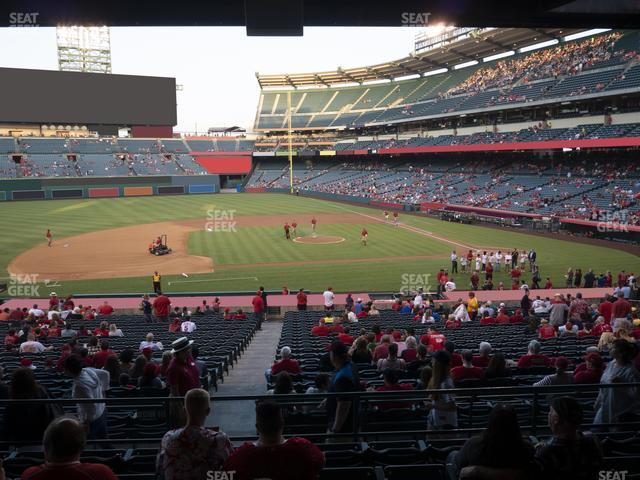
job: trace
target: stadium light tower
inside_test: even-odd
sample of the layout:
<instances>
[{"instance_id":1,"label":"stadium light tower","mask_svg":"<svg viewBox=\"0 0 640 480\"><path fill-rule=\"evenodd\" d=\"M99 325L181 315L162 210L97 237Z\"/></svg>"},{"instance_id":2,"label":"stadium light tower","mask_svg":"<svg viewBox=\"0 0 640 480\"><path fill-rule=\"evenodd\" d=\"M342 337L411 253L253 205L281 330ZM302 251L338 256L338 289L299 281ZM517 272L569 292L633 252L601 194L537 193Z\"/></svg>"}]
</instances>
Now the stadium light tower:
<instances>
[{"instance_id":1,"label":"stadium light tower","mask_svg":"<svg viewBox=\"0 0 640 480\"><path fill-rule=\"evenodd\" d=\"M56 28L59 71L71 71L101 73L112 73L111 61L110 32L109 27L60 26Z\"/></svg>"}]
</instances>

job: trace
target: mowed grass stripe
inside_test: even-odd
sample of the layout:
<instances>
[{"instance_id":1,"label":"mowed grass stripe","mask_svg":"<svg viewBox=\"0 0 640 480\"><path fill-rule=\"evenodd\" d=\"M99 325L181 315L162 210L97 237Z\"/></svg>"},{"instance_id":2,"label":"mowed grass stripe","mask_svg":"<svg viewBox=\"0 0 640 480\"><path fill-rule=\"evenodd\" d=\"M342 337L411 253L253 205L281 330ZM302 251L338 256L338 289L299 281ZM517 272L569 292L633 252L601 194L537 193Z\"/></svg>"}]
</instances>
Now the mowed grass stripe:
<instances>
[{"instance_id":1,"label":"mowed grass stripe","mask_svg":"<svg viewBox=\"0 0 640 480\"><path fill-rule=\"evenodd\" d=\"M453 247L447 243L379 222L365 224L370 233L369 246L361 247L359 233L363 224L372 220L363 218L363 223L321 225L321 234L344 236L347 242L336 245L295 245L284 240L282 226L239 228L238 233L227 236L190 236L189 251L194 254L210 256L217 262L219 258L229 264L255 263L251 270L267 288L280 289L283 283L291 285L302 283L315 290L325 289L328 278L333 280L335 288L397 291L401 273L434 273L441 267L449 268L448 255ZM357 211L382 220L381 210L314 199L277 194L242 194L163 197L144 197L88 200L89 205L77 209L78 201L0 202L0 222L12 232L0 237L0 266L6 273L6 264L20 252L44 242L44 231L48 226L54 230L54 240L87 232L137 224L200 218L205 222L207 209L236 210L236 215L252 215L289 214L301 224L301 231L310 230L301 215L312 213ZM462 225L400 213L401 222L432 232L440 237L480 246L536 248L543 277L550 276L556 286L564 286L563 276L568 267L594 268L596 272L627 270L640 272L640 258L614 249L546 238L471 225ZM147 291L150 281L146 278L98 279L94 281L66 282L61 291L74 293ZM177 284L171 291L196 291L253 290L255 283L241 280L191 284ZM375 262L376 257L419 255L438 258L424 260ZM323 265L270 266L261 262L299 262L324 259L328 262ZM208 275L191 275L190 278L224 278L223 273L229 276L238 276L236 272L227 271ZM350 264L330 264L332 258L343 260L367 258L372 261ZM468 276L457 275L458 288L467 288ZM507 273L494 274L495 282L503 281L508 285ZM72 208L67 211L55 211L68 206ZM527 271L524 278L530 282L530 275Z\"/></svg>"}]
</instances>

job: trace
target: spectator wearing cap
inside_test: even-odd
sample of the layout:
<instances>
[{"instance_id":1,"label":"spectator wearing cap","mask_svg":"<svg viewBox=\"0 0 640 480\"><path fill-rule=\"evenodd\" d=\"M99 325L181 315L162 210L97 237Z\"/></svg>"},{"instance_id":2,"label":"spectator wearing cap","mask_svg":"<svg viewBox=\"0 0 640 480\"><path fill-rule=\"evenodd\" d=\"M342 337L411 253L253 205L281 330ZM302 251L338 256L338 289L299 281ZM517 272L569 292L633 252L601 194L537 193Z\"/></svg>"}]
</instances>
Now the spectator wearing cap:
<instances>
[{"instance_id":1,"label":"spectator wearing cap","mask_svg":"<svg viewBox=\"0 0 640 480\"><path fill-rule=\"evenodd\" d=\"M552 359L544 355L540 354L541 345L539 341L535 340L531 340L528 346L527 354L520 357L517 363L518 368L527 368L531 367L540 366L550 367L552 364Z\"/></svg>"},{"instance_id":2,"label":"spectator wearing cap","mask_svg":"<svg viewBox=\"0 0 640 480\"><path fill-rule=\"evenodd\" d=\"M566 357L557 357L555 360L555 367L556 371L554 374L548 375L544 377L539 381L533 384L535 386L543 386L564 385L573 384L573 379L572 375L566 372L568 365L568 361Z\"/></svg>"},{"instance_id":3,"label":"spectator wearing cap","mask_svg":"<svg viewBox=\"0 0 640 480\"><path fill-rule=\"evenodd\" d=\"M492 347L489 342L484 341L479 343L479 355L473 356L472 360L472 364L477 367L483 368L487 367L491 359Z\"/></svg>"},{"instance_id":4,"label":"spectator wearing cap","mask_svg":"<svg viewBox=\"0 0 640 480\"><path fill-rule=\"evenodd\" d=\"M324 292L323 293L323 297L324 309L328 311L330 311L334 309L334 305L335 295L332 287L328 287L326 291Z\"/></svg>"},{"instance_id":5,"label":"spectator wearing cap","mask_svg":"<svg viewBox=\"0 0 640 480\"><path fill-rule=\"evenodd\" d=\"M285 424L281 406L274 402L266 400L256 404L256 427L259 437L256 442L247 442L233 452L224 466L224 470L235 472L234 479L239 480L249 480L261 478L288 480L314 480L318 478L325 461L323 452L306 439L295 437L285 440L283 433Z\"/></svg>"},{"instance_id":6,"label":"spectator wearing cap","mask_svg":"<svg viewBox=\"0 0 640 480\"><path fill-rule=\"evenodd\" d=\"M539 478L554 479L586 479L597 478L602 464L602 452L595 437L591 435L586 435L578 430L583 418L582 408L579 402L570 397L556 397L551 402L548 418L549 426L552 434L552 438L537 445L535 456L541 468Z\"/></svg>"},{"instance_id":7,"label":"spectator wearing cap","mask_svg":"<svg viewBox=\"0 0 640 480\"><path fill-rule=\"evenodd\" d=\"M170 388L170 394L174 397L183 397L190 390L196 388L200 388L200 375L196 364L191 355L191 346L194 342L186 337L181 337L172 343L172 348L173 358L167 370L167 374L166 378ZM173 419L175 424L181 426L185 424L186 420L184 416L184 411L178 403L172 401Z\"/></svg>"},{"instance_id":8,"label":"spectator wearing cap","mask_svg":"<svg viewBox=\"0 0 640 480\"><path fill-rule=\"evenodd\" d=\"M570 320L572 319L568 319L566 323L558 328L558 332L560 337L567 336L575 336L577 335L579 330L578 325L576 325Z\"/></svg>"},{"instance_id":9,"label":"spectator wearing cap","mask_svg":"<svg viewBox=\"0 0 640 480\"><path fill-rule=\"evenodd\" d=\"M640 414L640 388L601 388L595 406L597 410L594 420L594 424L603 424L621 422ZM607 366L600 380L600 384L621 383L633 383L640 382L640 374L634 364L634 359L638 353L637 346L625 340L619 339L614 341L609 351L612 359Z\"/></svg>"},{"instance_id":10,"label":"spectator wearing cap","mask_svg":"<svg viewBox=\"0 0 640 480\"><path fill-rule=\"evenodd\" d=\"M472 350L462 350L462 355L463 365L452 368L450 372L451 377L455 383L456 382L467 379L477 379L479 380L484 378L484 372L482 368L473 366L472 362L473 356Z\"/></svg>"},{"instance_id":11,"label":"spectator wearing cap","mask_svg":"<svg viewBox=\"0 0 640 480\"><path fill-rule=\"evenodd\" d=\"M193 478L203 479L207 477L209 472L220 470L228 459L233 450L232 446L228 437L225 433L218 430L205 427L205 422L211 411L211 403L209 393L202 389L193 389L186 394L184 401L184 407L186 411L187 419L185 427L167 432L163 437L157 461L157 470L166 480Z\"/></svg>"},{"instance_id":12,"label":"spectator wearing cap","mask_svg":"<svg viewBox=\"0 0 640 480\"><path fill-rule=\"evenodd\" d=\"M80 307L74 307L72 311L67 315L65 320L69 321L72 320L81 320L83 319L83 315L81 311Z\"/></svg>"},{"instance_id":13,"label":"spectator wearing cap","mask_svg":"<svg viewBox=\"0 0 640 480\"><path fill-rule=\"evenodd\" d=\"M283 346L280 352L281 359L273 364L269 372L272 375L276 375L281 372L284 371L288 372L289 374L296 375L300 374L300 369L299 362L296 360L291 358L291 348L287 346Z\"/></svg>"},{"instance_id":14,"label":"spectator wearing cap","mask_svg":"<svg viewBox=\"0 0 640 480\"><path fill-rule=\"evenodd\" d=\"M429 412L427 418L427 425L429 430L438 429L457 428L458 423L457 416L457 407L455 401L455 397L450 393L443 393L435 392L431 394L431 400L427 405ZM453 389L455 386L450 375L450 370L451 356L445 351L439 349L432 357L432 376L428 385L428 390Z\"/></svg>"},{"instance_id":15,"label":"spectator wearing cap","mask_svg":"<svg viewBox=\"0 0 640 480\"><path fill-rule=\"evenodd\" d=\"M344 343L336 341L331 344L330 357L331 362L334 368L334 374L331 380L329 391L331 393L344 393L357 391L359 387L359 382L357 369L349 359L348 348ZM349 433L353 431L353 421L355 413L353 407L351 399L346 398L344 399L333 396L329 396L326 403L329 423L328 424L328 433Z\"/></svg>"},{"instance_id":16,"label":"spectator wearing cap","mask_svg":"<svg viewBox=\"0 0 640 480\"><path fill-rule=\"evenodd\" d=\"M110 384L110 375L108 371L91 368L85 368L81 359L76 355L71 355L65 359L64 366L65 374L73 379L72 396L75 399L101 399L105 397ZM84 424L85 428L88 432L88 439L102 439L107 438L107 420L106 405L103 403L83 403L77 405L78 415L79 420Z\"/></svg>"},{"instance_id":17,"label":"spectator wearing cap","mask_svg":"<svg viewBox=\"0 0 640 480\"><path fill-rule=\"evenodd\" d=\"M86 436L84 427L78 420L68 417L61 417L52 421L44 433L43 441L45 464L29 467L21 476L21 480L51 480L68 479L117 480L113 472L108 466L97 463L85 463L80 461L80 457L86 445Z\"/></svg>"},{"instance_id":18,"label":"spectator wearing cap","mask_svg":"<svg viewBox=\"0 0 640 480\"><path fill-rule=\"evenodd\" d=\"M601 355L597 352L591 352L584 356L585 362L576 366L573 373L573 384L588 384L599 383L604 369L604 363Z\"/></svg>"},{"instance_id":19,"label":"spectator wearing cap","mask_svg":"<svg viewBox=\"0 0 640 480\"><path fill-rule=\"evenodd\" d=\"M20 400L41 399L46 399L50 398L46 389L39 385L33 372L35 368L31 360L26 358L21 360L21 367L14 370L11 377L9 392L9 399L14 401L7 405L4 411L3 431L1 437L6 440L19 441L39 441L48 425L53 420L52 411L43 404L29 404Z\"/></svg>"}]
</instances>

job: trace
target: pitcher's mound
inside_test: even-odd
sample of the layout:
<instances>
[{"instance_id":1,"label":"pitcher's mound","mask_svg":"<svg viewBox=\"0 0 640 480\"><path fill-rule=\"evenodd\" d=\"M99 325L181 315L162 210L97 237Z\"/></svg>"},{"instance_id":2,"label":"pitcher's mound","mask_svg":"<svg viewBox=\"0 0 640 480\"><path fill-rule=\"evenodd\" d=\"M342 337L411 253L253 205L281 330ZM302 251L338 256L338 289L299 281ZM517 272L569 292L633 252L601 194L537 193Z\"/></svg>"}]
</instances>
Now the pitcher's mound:
<instances>
[{"instance_id":1,"label":"pitcher's mound","mask_svg":"<svg viewBox=\"0 0 640 480\"><path fill-rule=\"evenodd\" d=\"M344 242L346 238L335 236L328 236L316 235L318 236L313 236L297 237L292 240L297 243L314 244L334 244Z\"/></svg>"}]
</instances>

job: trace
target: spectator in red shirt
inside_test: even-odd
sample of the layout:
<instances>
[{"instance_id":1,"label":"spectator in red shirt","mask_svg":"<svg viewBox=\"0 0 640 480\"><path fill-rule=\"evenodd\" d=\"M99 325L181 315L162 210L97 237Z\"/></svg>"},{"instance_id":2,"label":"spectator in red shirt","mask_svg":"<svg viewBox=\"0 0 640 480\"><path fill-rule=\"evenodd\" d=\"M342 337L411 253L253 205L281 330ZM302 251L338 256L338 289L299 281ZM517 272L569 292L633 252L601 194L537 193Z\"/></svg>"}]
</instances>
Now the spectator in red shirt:
<instances>
[{"instance_id":1,"label":"spectator in red shirt","mask_svg":"<svg viewBox=\"0 0 640 480\"><path fill-rule=\"evenodd\" d=\"M557 337L555 328L551 325L550 325L546 319L541 319L541 324L538 331L540 340L544 340Z\"/></svg>"},{"instance_id":2,"label":"spectator in red shirt","mask_svg":"<svg viewBox=\"0 0 640 480\"><path fill-rule=\"evenodd\" d=\"M51 292L50 294L49 305L49 310L53 309L54 307L58 308L59 306L60 301L55 292Z\"/></svg>"},{"instance_id":3,"label":"spectator in red shirt","mask_svg":"<svg viewBox=\"0 0 640 480\"><path fill-rule=\"evenodd\" d=\"M63 479L118 480L112 471L107 465L80 462L80 456L86 445L86 434L83 425L76 419L69 417L59 417L51 422L44 433L43 441L45 464L31 467L25 470L21 476L21 480L58 480Z\"/></svg>"},{"instance_id":4,"label":"spectator in red shirt","mask_svg":"<svg viewBox=\"0 0 640 480\"><path fill-rule=\"evenodd\" d=\"M550 278L548 276L546 279L545 287L543 288L547 289L551 289L553 288L553 284Z\"/></svg>"},{"instance_id":5,"label":"spectator in red shirt","mask_svg":"<svg viewBox=\"0 0 640 480\"><path fill-rule=\"evenodd\" d=\"M482 325L491 325L496 323L496 319L494 317L490 316L490 313L485 311L483 316L480 320L479 324Z\"/></svg>"},{"instance_id":6,"label":"spectator in red shirt","mask_svg":"<svg viewBox=\"0 0 640 480\"><path fill-rule=\"evenodd\" d=\"M158 321L164 322L168 322L169 313L171 302L169 298L163 294L159 294L154 300L153 303L154 313Z\"/></svg>"},{"instance_id":7,"label":"spectator in red shirt","mask_svg":"<svg viewBox=\"0 0 640 480\"><path fill-rule=\"evenodd\" d=\"M94 336L105 336L105 337L109 335L108 323L106 322L101 322L100 324L93 332Z\"/></svg>"},{"instance_id":8,"label":"spectator in red shirt","mask_svg":"<svg viewBox=\"0 0 640 480\"><path fill-rule=\"evenodd\" d=\"M576 366L573 373L573 383L578 384L588 384L599 383L604 369L604 363L601 355L597 352L589 352L584 358L585 362Z\"/></svg>"},{"instance_id":9,"label":"spectator in red shirt","mask_svg":"<svg viewBox=\"0 0 640 480\"><path fill-rule=\"evenodd\" d=\"M598 307L598 313L603 316L606 323L609 324L611 323L613 304L610 300L611 297L608 295L606 295L603 300Z\"/></svg>"},{"instance_id":10,"label":"spectator in red shirt","mask_svg":"<svg viewBox=\"0 0 640 480\"><path fill-rule=\"evenodd\" d=\"M235 471L235 480L252 480L258 478L267 478L283 480L316 480L325 462L323 453L314 445L306 439L295 437L287 440L283 437L284 423L281 406L272 401L262 401L256 405L256 428L260 438L255 442L247 442L233 452L225 465L224 471Z\"/></svg>"},{"instance_id":11,"label":"spectator in red shirt","mask_svg":"<svg viewBox=\"0 0 640 480\"><path fill-rule=\"evenodd\" d=\"M610 324L606 322L603 316L599 316L596 320L592 332L594 336L598 337L604 332L614 332Z\"/></svg>"},{"instance_id":12,"label":"spectator in red shirt","mask_svg":"<svg viewBox=\"0 0 640 480\"><path fill-rule=\"evenodd\" d=\"M112 306L107 303L109 302L105 301L104 302L101 306L100 306L98 311L100 315L110 315L112 314L114 310Z\"/></svg>"},{"instance_id":13,"label":"spectator in red shirt","mask_svg":"<svg viewBox=\"0 0 640 480\"><path fill-rule=\"evenodd\" d=\"M391 343L391 336L387 334L383 334L381 338L379 345L375 347L373 354L373 362L377 364L380 359L384 359L388 358L389 354L389 347Z\"/></svg>"},{"instance_id":14,"label":"spectator in red shirt","mask_svg":"<svg viewBox=\"0 0 640 480\"><path fill-rule=\"evenodd\" d=\"M445 323L445 329L456 329L461 327L461 320L456 319L454 315L450 314L448 317L447 321Z\"/></svg>"},{"instance_id":15,"label":"spectator in red shirt","mask_svg":"<svg viewBox=\"0 0 640 480\"><path fill-rule=\"evenodd\" d=\"M323 337L328 336L331 330L327 327L322 319L321 319L319 323L320 324L313 327L312 327L311 331L311 335L314 336L319 336Z\"/></svg>"},{"instance_id":16,"label":"spectator in red shirt","mask_svg":"<svg viewBox=\"0 0 640 480\"><path fill-rule=\"evenodd\" d=\"M296 359L291 359L291 350L289 346L284 346L280 352L281 360L273 364L270 371L271 375L276 375L281 372L284 371L288 372L289 374L296 375L300 374L300 368L299 363Z\"/></svg>"},{"instance_id":17,"label":"spectator in red shirt","mask_svg":"<svg viewBox=\"0 0 640 480\"><path fill-rule=\"evenodd\" d=\"M307 310L307 296L303 288L301 288L296 296L297 300L297 309L301 311Z\"/></svg>"},{"instance_id":18,"label":"spectator in red shirt","mask_svg":"<svg viewBox=\"0 0 640 480\"><path fill-rule=\"evenodd\" d=\"M540 342L536 340L531 340L528 346L527 354L521 357L520 358L517 363L518 368L527 368L531 367L540 366L551 367L553 362L552 363L552 359L544 355L540 354L540 350L541 346Z\"/></svg>"},{"instance_id":19,"label":"spectator in red shirt","mask_svg":"<svg viewBox=\"0 0 640 480\"><path fill-rule=\"evenodd\" d=\"M354 343L354 338L351 334L350 336L350 331L348 327L344 327L342 332L337 335L337 339L342 342L350 346Z\"/></svg>"},{"instance_id":20,"label":"spectator in red shirt","mask_svg":"<svg viewBox=\"0 0 640 480\"><path fill-rule=\"evenodd\" d=\"M19 338L17 334L16 333L15 329L12 328L7 331L7 335L5 336L4 343L6 345L15 345L19 342Z\"/></svg>"},{"instance_id":21,"label":"spectator in red shirt","mask_svg":"<svg viewBox=\"0 0 640 480\"><path fill-rule=\"evenodd\" d=\"M23 321L26 316L26 314L21 308L17 307L10 313L9 318L9 320L14 321Z\"/></svg>"},{"instance_id":22,"label":"spectator in red shirt","mask_svg":"<svg viewBox=\"0 0 640 480\"><path fill-rule=\"evenodd\" d=\"M166 380L169 385L171 397L183 397L189 390L201 387L199 371L195 362L191 355L191 346L194 340L188 340L187 337L182 337L172 342L172 350L173 358L167 370ZM175 425L184 426L186 419L184 410L182 405L176 402L172 402L172 419Z\"/></svg>"},{"instance_id":23,"label":"spectator in red shirt","mask_svg":"<svg viewBox=\"0 0 640 480\"><path fill-rule=\"evenodd\" d=\"M462 365L462 357L459 353L455 352L455 342L448 340L444 342L444 350L449 354L450 358L450 368L456 367Z\"/></svg>"},{"instance_id":24,"label":"spectator in red shirt","mask_svg":"<svg viewBox=\"0 0 640 480\"><path fill-rule=\"evenodd\" d=\"M472 365L473 357L471 350L463 350L462 354L463 364L464 365L452 368L450 374L452 379L456 382L465 379L484 379L484 372L482 368L474 366Z\"/></svg>"},{"instance_id":25,"label":"spectator in red shirt","mask_svg":"<svg viewBox=\"0 0 640 480\"><path fill-rule=\"evenodd\" d=\"M524 317L523 317L521 309L516 309L514 313L509 319L509 323L514 324L518 323L517 324L525 322L524 321Z\"/></svg>"},{"instance_id":26,"label":"spectator in red shirt","mask_svg":"<svg viewBox=\"0 0 640 480\"><path fill-rule=\"evenodd\" d=\"M245 314L241 308L239 308L232 318L235 320L245 320L247 319L247 315Z\"/></svg>"},{"instance_id":27,"label":"spectator in red shirt","mask_svg":"<svg viewBox=\"0 0 640 480\"><path fill-rule=\"evenodd\" d=\"M0 321L6 321L10 319L10 314L11 312L9 308L4 308L0 313Z\"/></svg>"},{"instance_id":28,"label":"spectator in red shirt","mask_svg":"<svg viewBox=\"0 0 640 480\"><path fill-rule=\"evenodd\" d=\"M507 315L505 310L504 308L500 308L499 312L495 320L495 323L500 324L506 324L510 323L510 319L509 315Z\"/></svg>"},{"instance_id":29,"label":"spectator in red shirt","mask_svg":"<svg viewBox=\"0 0 640 480\"><path fill-rule=\"evenodd\" d=\"M261 291L258 291L254 297L252 303L254 311L254 315L258 322L262 321L264 319L265 307L264 302Z\"/></svg>"},{"instance_id":30,"label":"spectator in red shirt","mask_svg":"<svg viewBox=\"0 0 640 480\"><path fill-rule=\"evenodd\" d=\"M487 368L492 357L491 355L492 351L492 345L488 342L484 341L479 343L479 355L473 356L472 360L472 364L477 367L483 368Z\"/></svg>"},{"instance_id":31,"label":"spectator in red shirt","mask_svg":"<svg viewBox=\"0 0 640 480\"><path fill-rule=\"evenodd\" d=\"M384 384L374 389L378 392L395 391L408 391L413 390L412 384L400 384L399 381L400 371L392 369L385 369L383 373L383 378ZM412 404L411 402L385 402L383 403L377 403L373 404L381 411L392 409L407 409L411 408Z\"/></svg>"},{"instance_id":32,"label":"spectator in red shirt","mask_svg":"<svg viewBox=\"0 0 640 480\"><path fill-rule=\"evenodd\" d=\"M109 348L109 343L106 339L100 340L100 351L94 354L92 358L92 366L95 368L101 368L105 365L106 361L109 356L116 356L115 352Z\"/></svg>"},{"instance_id":33,"label":"spectator in red shirt","mask_svg":"<svg viewBox=\"0 0 640 480\"><path fill-rule=\"evenodd\" d=\"M621 291L618 295L618 299L613 303L612 310L612 314L613 330L615 334L620 328L624 326L628 326L628 322L627 317L631 310L631 303L624 299L624 295Z\"/></svg>"},{"instance_id":34,"label":"spectator in red shirt","mask_svg":"<svg viewBox=\"0 0 640 480\"><path fill-rule=\"evenodd\" d=\"M422 335L420 339L420 343L426 345L429 352L433 352L438 351L443 349L446 338L443 334L437 332L434 326L430 326L428 329L426 334Z\"/></svg>"}]
</instances>

